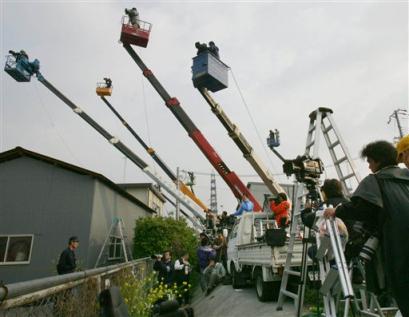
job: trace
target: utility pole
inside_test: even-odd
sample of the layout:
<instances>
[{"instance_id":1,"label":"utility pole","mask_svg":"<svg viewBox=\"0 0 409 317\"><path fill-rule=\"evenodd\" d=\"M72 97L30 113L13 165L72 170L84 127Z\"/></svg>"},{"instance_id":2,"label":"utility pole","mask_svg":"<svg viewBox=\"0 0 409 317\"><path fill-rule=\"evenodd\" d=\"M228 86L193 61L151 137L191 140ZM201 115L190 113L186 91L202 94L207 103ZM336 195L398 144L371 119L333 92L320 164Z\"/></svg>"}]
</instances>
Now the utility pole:
<instances>
[{"instance_id":1,"label":"utility pole","mask_svg":"<svg viewBox=\"0 0 409 317\"><path fill-rule=\"evenodd\" d=\"M180 210L180 203L179 199L176 199L176 208L175 219L178 220L179 220ZM180 190L180 172L179 167L177 167L177 171L176 175L177 179L177 188L179 192Z\"/></svg>"},{"instance_id":2,"label":"utility pole","mask_svg":"<svg viewBox=\"0 0 409 317\"><path fill-rule=\"evenodd\" d=\"M210 191L210 208L213 213L217 214L218 208L217 200L216 181L216 177L214 172L212 172L210 176L211 176Z\"/></svg>"},{"instance_id":3,"label":"utility pole","mask_svg":"<svg viewBox=\"0 0 409 317\"><path fill-rule=\"evenodd\" d=\"M402 123L400 117L407 118L408 116L408 111L404 109L396 109L398 110L394 110L392 114L389 117L388 123L389 125L393 118L394 119L395 119L397 123L399 133L399 137L398 137L394 139L399 139L403 137L405 135L404 131L402 127Z\"/></svg>"}]
</instances>

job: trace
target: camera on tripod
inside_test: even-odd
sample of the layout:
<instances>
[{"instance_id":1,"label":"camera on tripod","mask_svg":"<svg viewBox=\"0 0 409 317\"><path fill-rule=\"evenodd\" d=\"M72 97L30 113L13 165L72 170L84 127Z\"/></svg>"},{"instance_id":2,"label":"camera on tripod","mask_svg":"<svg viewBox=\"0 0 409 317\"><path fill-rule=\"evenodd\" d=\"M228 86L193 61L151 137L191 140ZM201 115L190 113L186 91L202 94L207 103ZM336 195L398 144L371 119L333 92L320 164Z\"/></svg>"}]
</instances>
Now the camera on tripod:
<instances>
[{"instance_id":1,"label":"camera on tripod","mask_svg":"<svg viewBox=\"0 0 409 317\"><path fill-rule=\"evenodd\" d=\"M316 184L324 170L324 167L322 162L319 158L313 159L307 155L297 156L297 158L292 160L285 160L283 166L283 172L288 176L295 175L297 181L303 183L312 183Z\"/></svg>"}]
</instances>

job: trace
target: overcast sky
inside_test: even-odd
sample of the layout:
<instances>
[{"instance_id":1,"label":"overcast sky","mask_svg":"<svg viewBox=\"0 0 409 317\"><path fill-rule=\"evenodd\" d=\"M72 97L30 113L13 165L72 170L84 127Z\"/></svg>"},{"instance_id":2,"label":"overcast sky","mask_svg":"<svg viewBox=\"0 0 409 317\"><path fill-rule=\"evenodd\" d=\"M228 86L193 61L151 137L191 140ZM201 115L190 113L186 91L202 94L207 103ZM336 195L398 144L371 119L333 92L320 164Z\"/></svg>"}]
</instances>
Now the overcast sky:
<instances>
[{"instance_id":1,"label":"overcast sky","mask_svg":"<svg viewBox=\"0 0 409 317\"><path fill-rule=\"evenodd\" d=\"M242 2L134 1L66 1L57 4L52 1L1 1L1 45L2 65L9 49L18 50L23 49L33 58L40 59L42 75L114 135L118 137L148 163L156 165L95 94L95 83L107 75L113 79L114 91L110 101L147 143L151 145L170 167L207 173L214 170L151 86L143 77L139 69L119 43L120 23L124 8L136 6L142 19L154 24L148 48L136 48L138 53L171 95L179 99L183 108L230 168L242 177L243 182L260 181L254 172L191 82L191 58L197 54L193 43L213 40L219 46L221 59L230 66L238 84L229 76L229 88L213 95L273 173L281 173L281 163L265 145L269 130L277 127L281 133L281 153L286 157L293 158L304 151L310 112L322 105L334 109L334 117L353 157L358 159L360 150L366 143L380 139L392 140L397 134L396 124L387 124L389 115L397 108L408 109L408 3L404 1L327 2L323 1ZM34 78L30 83L18 83L3 71L1 75L0 134L0 152L19 146L101 173L115 182L150 182L147 177L104 139ZM217 177L218 205L231 212L236 205L235 199L221 177ZM209 203L210 175L197 175L196 191L204 202ZM356 159L362 176L369 174L365 162ZM324 147L321 154L325 164L331 164L327 151ZM255 127L239 94L240 90L255 123ZM276 176L281 183L291 181L283 176ZM334 175L330 166L328 176Z\"/></svg>"}]
</instances>

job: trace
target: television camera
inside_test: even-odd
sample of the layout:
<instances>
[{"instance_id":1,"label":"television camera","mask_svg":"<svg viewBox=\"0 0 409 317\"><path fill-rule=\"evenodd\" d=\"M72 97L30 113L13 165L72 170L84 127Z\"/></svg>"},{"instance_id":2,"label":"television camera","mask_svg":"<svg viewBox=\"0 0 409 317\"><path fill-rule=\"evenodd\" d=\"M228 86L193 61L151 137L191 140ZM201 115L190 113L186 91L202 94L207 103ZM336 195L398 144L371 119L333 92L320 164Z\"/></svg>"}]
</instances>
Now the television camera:
<instances>
[{"instance_id":1,"label":"television camera","mask_svg":"<svg viewBox=\"0 0 409 317\"><path fill-rule=\"evenodd\" d=\"M283 161L283 172L288 176L294 175L297 181L297 182L305 184L308 190L307 196L310 200L315 201L320 201L320 193L318 189L319 181L322 174L324 170L324 166L322 161L318 158L312 158L306 154L297 156L295 159L290 160L283 157L276 149L280 144L279 130L270 130L269 138L268 136L267 140L267 144L272 151L276 154L278 158Z\"/></svg>"}]
</instances>

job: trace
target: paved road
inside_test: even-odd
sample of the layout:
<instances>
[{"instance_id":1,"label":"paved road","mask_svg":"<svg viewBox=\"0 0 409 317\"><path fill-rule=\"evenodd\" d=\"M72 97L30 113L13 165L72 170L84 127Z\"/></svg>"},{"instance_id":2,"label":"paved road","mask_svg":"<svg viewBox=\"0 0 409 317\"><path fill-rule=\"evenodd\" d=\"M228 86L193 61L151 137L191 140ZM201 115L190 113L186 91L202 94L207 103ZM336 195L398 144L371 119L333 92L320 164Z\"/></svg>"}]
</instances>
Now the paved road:
<instances>
[{"instance_id":1,"label":"paved road","mask_svg":"<svg viewBox=\"0 0 409 317\"><path fill-rule=\"evenodd\" d=\"M263 303L258 300L254 288L250 287L244 289L234 290L231 285L219 285L210 295L206 297L199 290L194 299L192 305L195 311L195 317L273 317L291 317L295 316L294 306L289 302L285 304L283 311L276 311L276 302L269 302Z\"/></svg>"}]
</instances>

